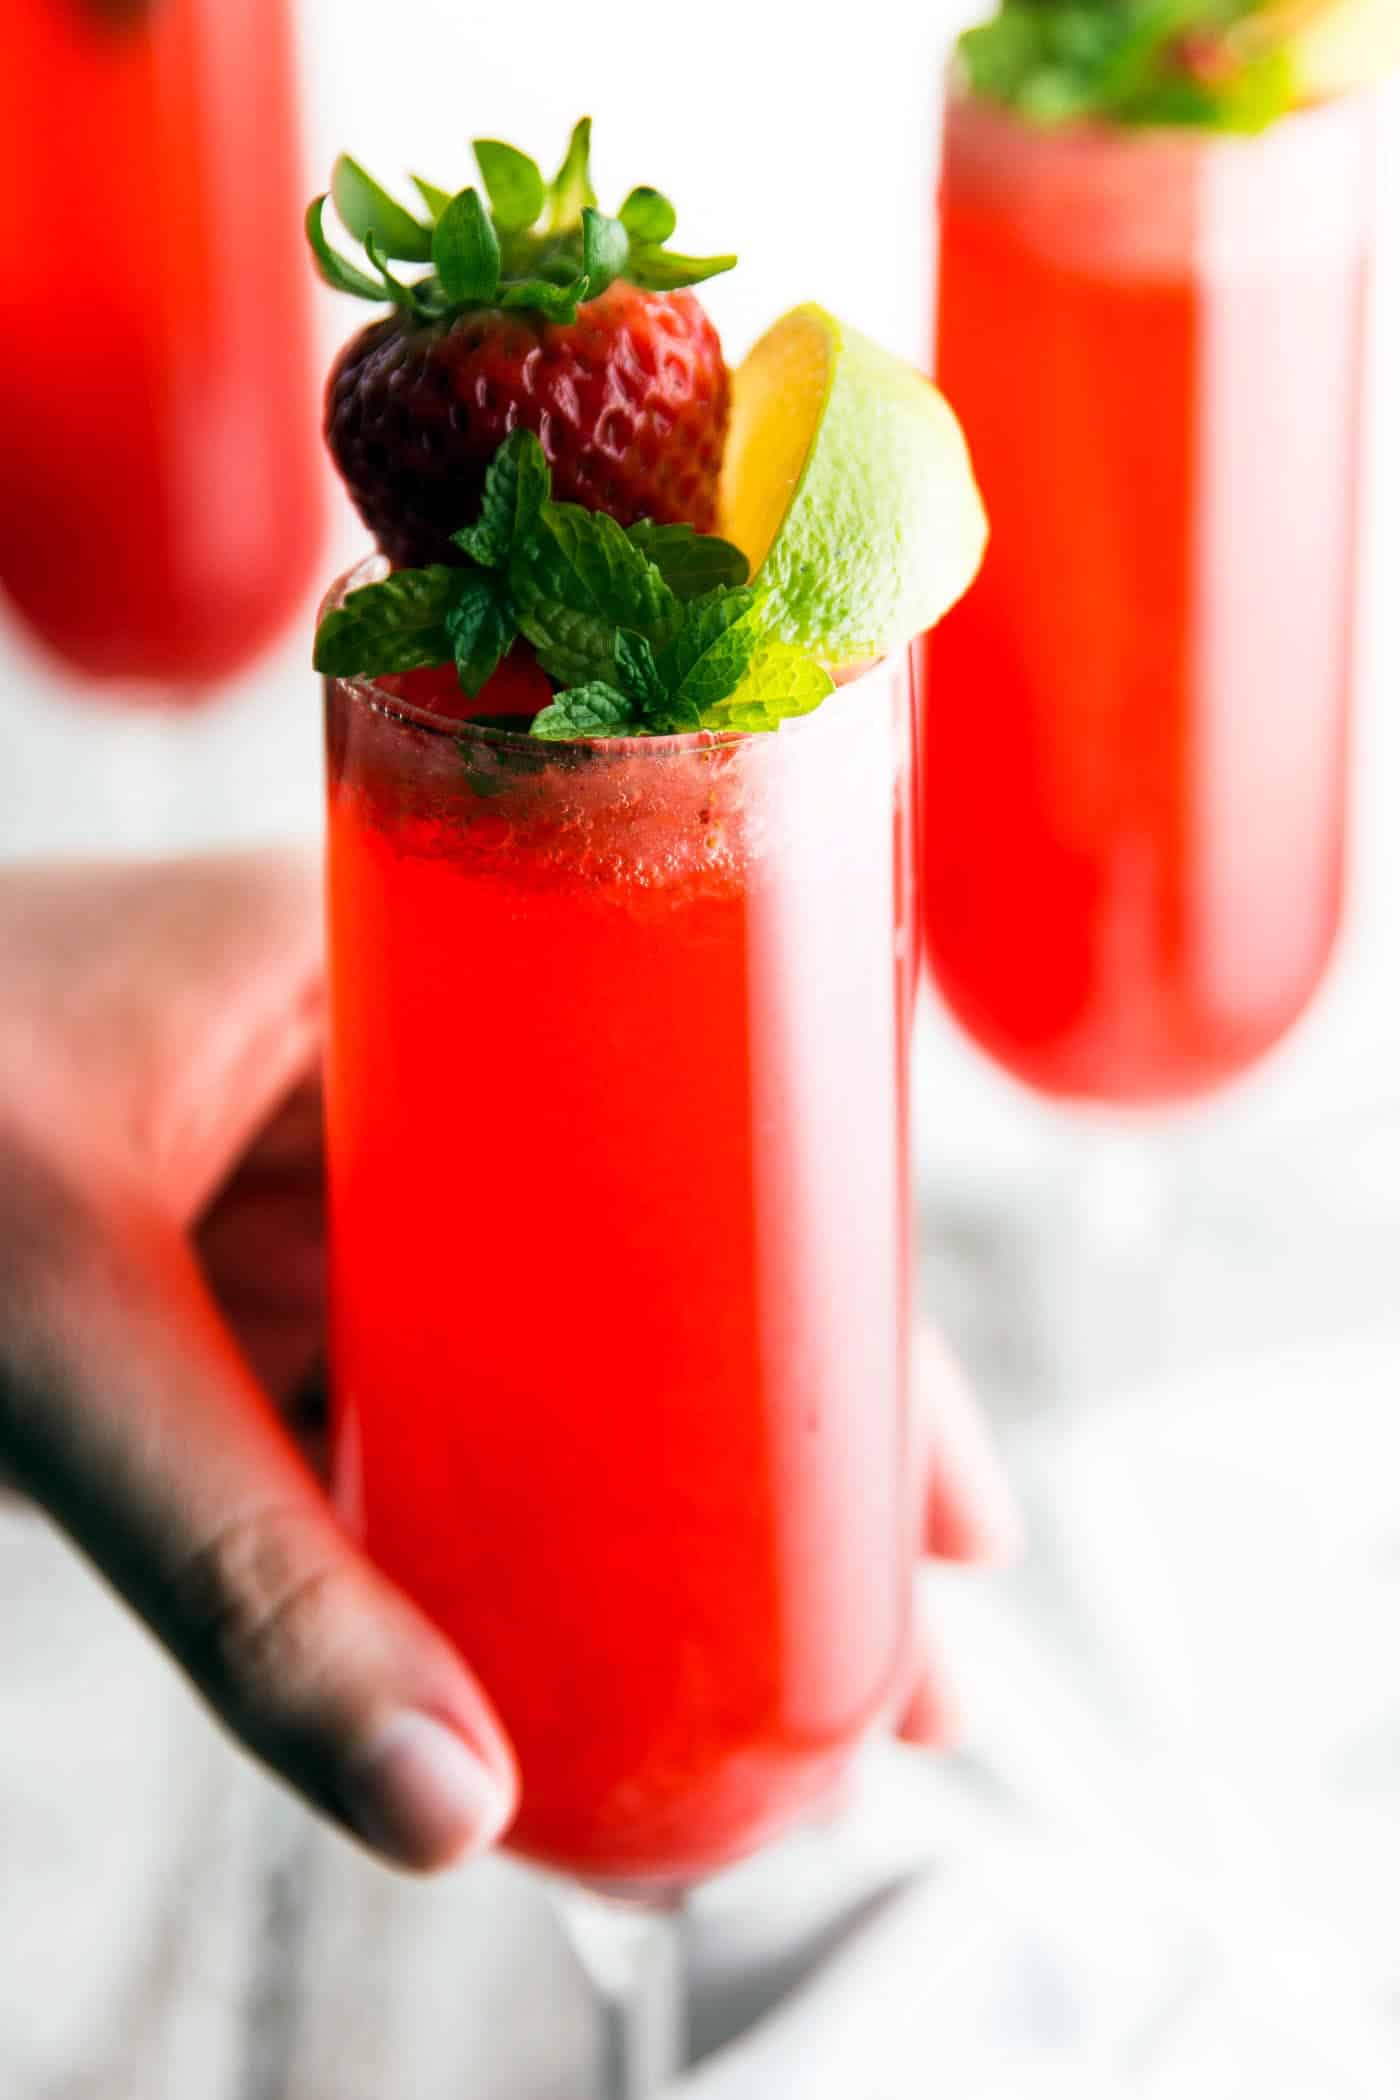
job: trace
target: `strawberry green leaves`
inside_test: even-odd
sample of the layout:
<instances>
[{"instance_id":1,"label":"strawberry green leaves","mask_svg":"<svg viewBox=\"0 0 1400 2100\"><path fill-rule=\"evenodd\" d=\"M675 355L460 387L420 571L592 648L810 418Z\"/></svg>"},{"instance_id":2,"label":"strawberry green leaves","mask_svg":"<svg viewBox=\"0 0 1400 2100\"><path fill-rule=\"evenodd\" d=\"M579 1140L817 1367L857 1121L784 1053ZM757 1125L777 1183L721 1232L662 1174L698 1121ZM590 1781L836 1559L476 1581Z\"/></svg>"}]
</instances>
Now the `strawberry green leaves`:
<instances>
[{"instance_id":1,"label":"strawberry green leaves","mask_svg":"<svg viewBox=\"0 0 1400 2100\"><path fill-rule=\"evenodd\" d=\"M746 559L736 547L681 526L635 525L626 531L609 515L551 499L549 467L537 437L521 429L507 437L487 471L480 517L453 536L467 566L403 570L353 592L320 623L314 657L316 669L333 676L375 676L453 661L465 693L477 696L518 636L523 635L560 691L531 724L532 735L547 740L773 728L788 716L808 712L833 689L829 675L801 652L771 638L764 626L762 596L746 584Z\"/></svg>"},{"instance_id":2,"label":"strawberry green leaves","mask_svg":"<svg viewBox=\"0 0 1400 2100\"><path fill-rule=\"evenodd\" d=\"M429 232L375 182L350 155L341 154L334 165L330 193L343 224L353 237L362 242L373 235L385 257L425 263L430 259L432 244Z\"/></svg>"},{"instance_id":3,"label":"strawberry green leaves","mask_svg":"<svg viewBox=\"0 0 1400 2100\"><path fill-rule=\"evenodd\" d=\"M562 232L580 220L585 207L596 205L597 199L592 186L590 170L591 118L583 117L575 124L562 164L548 191L548 231Z\"/></svg>"},{"instance_id":4,"label":"strawberry green leaves","mask_svg":"<svg viewBox=\"0 0 1400 2100\"><path fill-rule=\"evenodd\" d=\"M663 244L671 238L677 222L675 210L668 199L658 191L645 185L631 191L621 207L618 216L629 237L636 242L646 244Z\"/></svg>"},{"instance_id":5,"label":"strawberry green leaves","mask_svg":"<svg viewBox=\"0 0 1400 2100\"><path fill-rule=\"evenodd\" d=\"M533 226L543 212L546 200L546 186L536 163L513 146L497 140L480 139L473 142L474 153L496 226L503 233L523 232Z\"/></svg>"},{"instance_id":6,"label":"strawberry green leaves","mask_svg":"<svg viewBox=\"0 0 1400 2100\"><path fill-rule=\"evenodd\" d=\"M313 199L306 212L305 229L317 268L324 281L333 289L378 303L393 297L382 279L372 278L347 261L330 246L324 230L323 217L326 196Z\"/></svg>"},{"instance_id":7,"label":"strawberry green leaves","mask_svg":"<svg viewBox=\"0 0 1400 2100\"><path fill-rule=\"evenodd\" d=\"M432 222L436 223L452 200L450 194L420 176L414 175L410 178L422 198Z\"/></svg>"},{"instance_id":8,"label":"strawberry green leaves","mask_svg":"<svg viewBox=\"0 0 1400 2100\"><path fill-rule=\"evenodd\" d=\"M616 217L599 211L590 173L591 124L586 117L575 126L560 172L548 183L532 158L502 140L478 139L473 144L485 199L472 187L450 194L417 175L411 179L428 213L425 223L392 197L348 154L335 162L329 195L346 230L363 248L372 270L367 272L332 248L322 225L326 196L313 200L305 227L318 272L332 288L377 303L394 302L421 322L489 306L537 311L554 323L571 323L582 303L598 297L619 278L649 290L669 291L698 283L734 266L735 256L686 257L666 248L677 221L673 207L661 193L644 185L631 190ZM387 267L394 262L431 263L431 271L405 282Z\"/></svg>"},{"instance_id":9,"label":"strawberry green leaves","mask_svg":"<svg viewBox=\"0 0 1400 2100\"><path fill-rule=\"evenodd\" d=\"M628 234L621 222L602 213L591 206L585 206L582 216L583 272L588 281L588 297L597 297L627 269L630 251Z\"/></svg>"},{"instance_id":10,"label":"strawberry green leaves","mask_svg":"<svg viewBox=\"0 0 1400 2100\"><path fill-rule=\"evenodd\" d=\"M497 292L501 270L501 250L495 229L475 189L468 188L458 193L445 207L432 232L432 259L439 284L446 299L453 305L491 302Z\"/></svg>"}]
</instances>

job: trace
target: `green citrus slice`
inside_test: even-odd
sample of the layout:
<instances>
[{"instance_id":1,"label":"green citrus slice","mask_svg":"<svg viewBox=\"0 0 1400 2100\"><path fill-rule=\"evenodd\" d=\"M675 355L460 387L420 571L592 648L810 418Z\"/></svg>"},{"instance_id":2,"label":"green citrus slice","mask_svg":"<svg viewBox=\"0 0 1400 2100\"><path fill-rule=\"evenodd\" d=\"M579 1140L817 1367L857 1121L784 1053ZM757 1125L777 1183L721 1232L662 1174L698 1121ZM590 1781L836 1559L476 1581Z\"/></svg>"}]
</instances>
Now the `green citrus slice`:
<instances>
[{"instance_id":1,"label":"green citrus slice","mask_svg":"<svg viewBox=\"0 0 1400 2100\"><path fill-rule=\"evenodd\" d=\"M982 556L988 528L959 423L947 403L927 379L815 305L803 305L782 318L762 337L734 376L733 403L720 490L721 531L747 554L763 597L765 628L816 656L837 676L903 645L938 620L973 581Z\"/></svg>"}]
</instances>

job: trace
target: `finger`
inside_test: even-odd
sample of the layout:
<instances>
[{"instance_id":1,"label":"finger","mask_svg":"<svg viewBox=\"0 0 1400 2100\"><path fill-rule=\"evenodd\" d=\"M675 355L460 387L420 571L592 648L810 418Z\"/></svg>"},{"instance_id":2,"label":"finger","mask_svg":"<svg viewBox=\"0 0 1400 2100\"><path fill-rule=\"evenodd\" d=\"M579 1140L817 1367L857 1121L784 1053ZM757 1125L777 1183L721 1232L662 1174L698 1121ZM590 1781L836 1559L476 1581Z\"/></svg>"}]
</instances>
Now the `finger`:
<instances>
[{"instance_id":1,"label":"finger","mask_svg":"<svg viewBox=\"0 0 1400 2100\"><path fill-rule=\"evenodd\" d=\"M198 1221L193 1237L196 1253L216 1301L262 1387L284 1408L303 1387L323 1353L326 1303L324 1169L320 1138L321 1104L319 1084L309 1082L294 1090Z\"/></svg>"},{"instance_id":2,"label":"finger","mask_svg":"<svg viewBox=\"0 0 1400 2100\"><path fill-rule=\"evenodd\" d=\"M397 1864L431 1870L492 1842L512 1816L517 1785L512 1753L482 1692L448 1642L350 1546L230 1339L179 1233L128 1202L99 1219L76 1203L50 1173L12 1151L0 1160L0 1187L19 1192L0 1228L0 1453L167 1646L237 1737L310 1801Z\"/></svg>"},{"instance_id":3,"label":"finger","mask_svg":"<svg viewBox=\"0 0 1400 2100\"><path fill-rule=\"evenodd\" d=\"M97 1171L135 1177L180 1223L192 1223L255 1133L319 1057L322 1024L321 913L314 857L290 849L198 856L112 867L97 881L90 863L15 871L0 888L0 940L14 997L0 1005L0 1069L7 1075L9 1110L42 1146L85 1182Z\"/></svg>"},{"instance_id":4,"label":"finger","mask_svg":"<svg viewBox=\"0 0 1400 2100\"><path fill-rule=\"evenodd\" d=\"M924 1483L923 1536L927 1552L944 1559L1002 1565L1015 1561L1025 1549L1024 1523L1009 1481L964 1374L938 1335L927 1329L919 1336L916 1351L916 1455L922 1463Z\"/></svg>"},{"instance_id":5,"label":"finger","mask_svg":"<svg viewBox=\"0 0 1400 2100\"><path fill-rule=\"evenodd\" d=\"M954 1692L942 1645L922 1614L916 1617L909 1681L898 1710L897 1733L902 1740L924 1747L946 1749L954 1746L962 1732L962 1709Z\"/></svg>"}]
</instances>

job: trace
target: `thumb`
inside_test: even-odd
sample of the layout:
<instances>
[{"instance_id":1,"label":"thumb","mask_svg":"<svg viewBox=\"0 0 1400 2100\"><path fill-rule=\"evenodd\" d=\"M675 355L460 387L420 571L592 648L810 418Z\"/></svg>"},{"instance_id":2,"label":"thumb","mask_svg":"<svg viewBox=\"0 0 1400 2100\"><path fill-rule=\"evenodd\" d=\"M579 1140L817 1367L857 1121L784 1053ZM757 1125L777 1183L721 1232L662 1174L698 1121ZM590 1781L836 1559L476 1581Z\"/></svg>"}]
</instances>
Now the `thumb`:
<instances>
[{"instance_id":1,"label":"thumb","mask_svg":"<svg viewBox=\"0 0 1400 2100\"><path fill-rule=\"evenodd\" d=\"M57 1520L164 1643L234 1734L314 1805L397 1865L432 1870L493 1842L513 1816L517 1787L513 1756L484 1695L445 1638L350 1545L221 1322L181 1236L128 1201L94 1212L33 1158L0 1157L6 1216L0 1218L0 1460Z\"/></svg>"}]
</instances>

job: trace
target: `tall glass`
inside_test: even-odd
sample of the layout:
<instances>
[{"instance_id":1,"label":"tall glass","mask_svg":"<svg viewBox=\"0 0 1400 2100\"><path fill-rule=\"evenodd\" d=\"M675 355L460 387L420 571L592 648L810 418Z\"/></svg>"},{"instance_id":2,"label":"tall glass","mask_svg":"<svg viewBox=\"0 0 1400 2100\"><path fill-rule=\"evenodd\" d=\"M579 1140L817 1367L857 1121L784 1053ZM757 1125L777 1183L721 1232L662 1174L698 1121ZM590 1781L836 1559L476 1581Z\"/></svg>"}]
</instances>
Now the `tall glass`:
<instances>
[{"instance_id":1,"label":"tall glass","mask_svg":"<svg viewBox=\"0 0 1400 2100\"><path fill-rule=\"evenodd\" d=\"M903 1665L913 1545L905 1462L909 1288L905 1083L913 957L908 854L909 686L904 665L886 665L776 734L547 745L498 728L441 721L362 681L328 681L331 1046L328 1105L337 1497L371 1552L455 1640L493 1697L520 1758L524 1790L510 1848L597 1890L666 1908L686 1886L774 1839L827 1794L891 1699Z\"/></svg>"},{"instance_id":2,"label":"tall glass","mask_svg":"<svg viewBox=\"0 0 1400 2100\"><path fill-rule=\"evenodd\" d=\"M0 272L0 399L4 405L4 471L0 478L0 587L44 644L93 679L155 681L173 699L192 699L255 656L291 617L315 574L322 503L308 269L300 233L301 173L289 0L8 0L0 76L0 190L6 209L5 265Z\"/></svg>"},{"instance_id":3,"label":"tall glass","mask_svg":"<svg viewBox=\"0 0 1400 2100\"><path fill-rule=\"evenodd\" d=\"M1292 116L1256 138L1081 125L1042 131L955 88L946 105L936 370L965 427L993 527L986 562L970 593L928 640L924 786L927 957L955 1016L1001 1065L1040 1092L1100 1103L1161 1103L1199 1096L1244 1071L1281 1038L1315 992L1336 936L1341 896L1364 317L1371 256L1371 110L1361 97Z\"/></svg>"}]
</instances>

